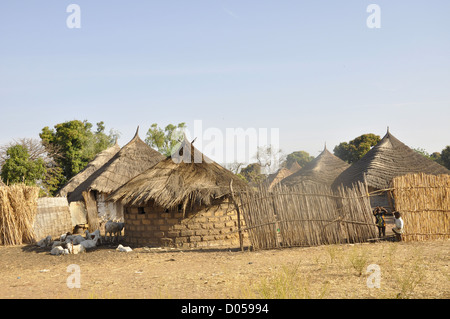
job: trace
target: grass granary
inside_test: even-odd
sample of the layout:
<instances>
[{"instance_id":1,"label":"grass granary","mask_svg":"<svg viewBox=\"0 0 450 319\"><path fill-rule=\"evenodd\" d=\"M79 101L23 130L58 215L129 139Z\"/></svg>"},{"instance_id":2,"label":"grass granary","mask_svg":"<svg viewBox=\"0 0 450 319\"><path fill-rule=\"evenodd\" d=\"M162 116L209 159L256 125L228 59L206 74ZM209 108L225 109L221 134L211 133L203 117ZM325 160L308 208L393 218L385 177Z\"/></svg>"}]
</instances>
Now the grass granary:
<instances>
[{"instance_id":1,"label":"grass granary","mask_svg":"<svg viewBox=\"0 0 450 319\"><path fill-rule=\"evenodd\" d=\"M238 223L237 213L231 201L230 184L233 180L233 189L238 191L246 188L247 184L231 172L205 156L185 139L178 149L172 156L165 159L136 177L111 194L109 199L121 203L125 206L125 233L124 238L127 244L134 246L169 246L182 248L232 246L239 244Z\"/></svg>"},{"instance_id":2,"label":"grass granary","mask_svg":"<svg viewBox=\"0 0 450 319\"><path fill-rule=\"evenodd\" d=\"M386 134L378 144L376 145L358 161L354 163L340 174L333 183L333 189L339 186L350 187L357 182L366 182L369 193L372 193L371 200L372 207L379 206L385 207L389 210L394 210L395 205L390 189L392 185L392 181L394 177L417 173L423 173L433 175L450 174L450 171L443 166L423 156L407 146L392 135L388 130Z\"/></svg>"},{"instance_id":3,"label":"grass granary","mask_svg":"<svg viewBox=\"0 0 450 319\"><path fill-rule=\"evenodd\" d=\"M90 215L90 206L100 218L104 220L112 219L115 220L123 220L123 207L118 203L113 203L106 200L107 196L116 190L121 186L142 172L164 159L163 155L153 149L140 139L138 134L139 128L132 140L120 149L117 144L101 153L81 172L72 178L60 191L59 196L67 196L69 202L83 201L84 200Z\"/></svg>"},{"instance_id":4,"label":"grass granary","mask_svg":"<svg viewBox=\"0 0 450 319\"><path fill-rule=\"evenodd\" d=\"M318 156L295 173L285 178L281 181L281 185L290 187L298 185L304 182L312 182L330 186L338 175L350 166L349 164L329 152L325 146L324 150Z\"/></svg>"}]
</instances>

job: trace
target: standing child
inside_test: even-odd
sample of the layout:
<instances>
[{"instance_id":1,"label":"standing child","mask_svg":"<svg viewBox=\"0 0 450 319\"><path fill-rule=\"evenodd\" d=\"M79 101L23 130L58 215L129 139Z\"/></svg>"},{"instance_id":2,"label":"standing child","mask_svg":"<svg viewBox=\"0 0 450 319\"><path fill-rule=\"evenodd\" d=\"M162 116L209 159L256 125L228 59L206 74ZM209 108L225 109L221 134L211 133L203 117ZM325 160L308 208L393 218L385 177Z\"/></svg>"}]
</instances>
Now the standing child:
<instances>
[{"instance_id":1,"label":"standing child","mask_svg":"<svg viewBox=\"0 0 450 319\"><path fill-rule=\"evenodd\" d=\"M392 230L398 239L401 240L401 234L403 233L404 223L401 217L401 216L400 212L396 211L394 213L394 220L395 226Z\"/></svg>"},{"instance_id":2,"label":"standing child","mask_svg":"<svg viewBox=\"0 0 450 319\"><path fill-rule=\"evenodd\" d=\"M386 226L385 215L387 212L387 210L385 208L377 206L374 210L373 213L376 219L376 225L378 228L379 233L379 237L385 237L385 232Z\"/></svg>"}]
</instances>

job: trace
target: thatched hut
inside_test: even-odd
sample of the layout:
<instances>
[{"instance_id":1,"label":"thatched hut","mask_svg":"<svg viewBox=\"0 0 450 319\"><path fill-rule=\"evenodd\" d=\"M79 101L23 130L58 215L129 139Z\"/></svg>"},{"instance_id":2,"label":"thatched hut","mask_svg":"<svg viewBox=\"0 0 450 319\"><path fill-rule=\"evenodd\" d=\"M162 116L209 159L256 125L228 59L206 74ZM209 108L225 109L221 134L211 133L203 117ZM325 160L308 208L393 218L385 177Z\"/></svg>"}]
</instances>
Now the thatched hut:
<instances>
[{"instance_id":1,"label":"thatched hut","mask_svg":"<svg viewBox=\"0 0 450 319\"><path fill-rule=\"evenodd\" d=\"M325 147L321 154L308 163L301 169L294 174L287 177L281 181L281 185L288 186L290 187L301 184L303 182L312 182L331 186L337 176L350 166L349 164L329 152L325 145Z\"/></svg>"},{"instance_id":2,"label":"thatched hut","mask_svg":"<svg viewBox=\"0 0 450 319\"><path fill-rule=\"evenodd\" d=\"M280 168L277 172L274 173L269 175L267 179L267 182L269 190L270 190L276 185L284 179L289 176L295 173L301 169L301 167L297 162L293 162L293 164L289 167L288 168L284 167Z\"/></svg>"},{"instance_id":3,"label":"thatched hut","mask_svg":"<svg viewBox=\"0 0 450 319\"><path fill-rule=\"evenodd\" d=\"M233 180L233 190L240 190L246 188L246 183L231 172L208 158L190 144L186 139L174 154L139 175L114 192L108 199L125 204L125 240L128 244L138 246L161 246L168 245L185 248L192 247L231 246L239 243L237 214L234 206L230 201L230 184Z\"/></svg>"},{"instance_id":4,"label":"thatched hut","mask_svg":"<svg viewBox=\"0 0 450 319\"><path fill-rule=\"evenodd\" d=\"M358 161L354 163L337 177L333 184L333 187L343 186L350 187L358 181L367 183L369 193L378 191L371 199L372 206L382 206L392 210L394 209L394 205L390 191L384 191L391 187L391 183L394 177L417 173L423 173L433 175L446 174L450 174L450 171L441 165L423 156L407 146L392 135L389 130L381 141L368 152Z\"/></svg>"},{"instance_id":5,"label":"thatched hut","mask_svg":"<svg viewBox=\"0 0 450 319\"><path fill-rule=\"evenodd\" d=\"M150 147L140 139L137 131L132 140L119 150L117 150L117 145L105 151L97 156L87 167L87 168L70 180L60 193L62 195L66 194L69 202L81 201L85 200L88 214L91 214L90 210L96 210L100 218L104 219L123 220L123 207L118 203L114 203L106 200L107 196L133 178L162 160L164 156Z\"/></svg>"}]
</instances>

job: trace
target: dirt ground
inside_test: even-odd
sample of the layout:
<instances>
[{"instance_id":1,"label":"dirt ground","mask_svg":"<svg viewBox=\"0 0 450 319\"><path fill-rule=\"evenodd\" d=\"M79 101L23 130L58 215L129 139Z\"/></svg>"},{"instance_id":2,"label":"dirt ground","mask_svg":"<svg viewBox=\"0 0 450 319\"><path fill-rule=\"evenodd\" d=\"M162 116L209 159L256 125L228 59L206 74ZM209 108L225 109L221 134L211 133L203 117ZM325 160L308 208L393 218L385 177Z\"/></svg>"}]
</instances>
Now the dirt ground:
<instances>
[{"instance_id":1,"label":"dirt ground","mask_svg":"<svg viewBox=\"0 0 450 319\"><path fill-rule=\"evenodd\" d=\"M116 251L117 245L104 245L86 253L77 255L56 256L50 255L49 250L32 246L0 247L0 298L103 299L127 299L140 298L163 299L193 299L328 298L338 299L357 298L433 298L450 299L449 272L449 261L450 239L415 243L384 242L270 250L242 252L236 249L179 251L174 249L148 248L137 248L128 253ZM73 276L67 268L74 264L79 266L80 288L69 288L67 283ZM379 284L370 276L375 272L366 272L370 264L378 266ZM368 283L369 279L372 284L372 289Z\"/></svg>"}]
</instances>

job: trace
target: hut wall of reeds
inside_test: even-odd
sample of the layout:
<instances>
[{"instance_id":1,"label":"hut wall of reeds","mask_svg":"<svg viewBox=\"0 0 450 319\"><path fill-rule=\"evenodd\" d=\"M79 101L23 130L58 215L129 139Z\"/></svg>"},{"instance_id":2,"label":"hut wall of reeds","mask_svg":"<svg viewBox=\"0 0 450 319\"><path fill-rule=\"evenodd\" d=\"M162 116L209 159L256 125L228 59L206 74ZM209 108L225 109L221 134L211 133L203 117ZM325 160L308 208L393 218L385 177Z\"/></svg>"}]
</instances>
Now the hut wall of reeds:
<instances>
[{"instance_id":1,"label":"hut wall of reeds","mask_svg":"<svg viewBox=\"0 0 450 319\"><path fill-rule=\"evenodd\" d=\"M395 201L395 209L400 212L404 221L404 233L401 240L408 241L420 241L432 239L446 239L450 238L450 175L429 175L421 173L422 174L410 174L394 178L392 184Z\"/></svg>"},{"instance_id":2,"label":"hut wall of reeds","mask_svg":"<svg viewBox=\"0 0 450 319\"><path fill-rule=\"evenodd\" d=\"M33 230L35 235L35 239L39 240L49 235L53 238L59 238L61 234L73 231L72 219L68 201L64 196L59 198L41 198L37 199L37 213L33 225Z\"/></svg>"}]
</instances>

